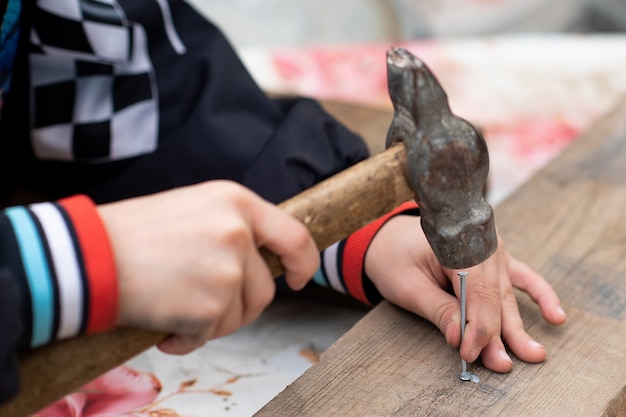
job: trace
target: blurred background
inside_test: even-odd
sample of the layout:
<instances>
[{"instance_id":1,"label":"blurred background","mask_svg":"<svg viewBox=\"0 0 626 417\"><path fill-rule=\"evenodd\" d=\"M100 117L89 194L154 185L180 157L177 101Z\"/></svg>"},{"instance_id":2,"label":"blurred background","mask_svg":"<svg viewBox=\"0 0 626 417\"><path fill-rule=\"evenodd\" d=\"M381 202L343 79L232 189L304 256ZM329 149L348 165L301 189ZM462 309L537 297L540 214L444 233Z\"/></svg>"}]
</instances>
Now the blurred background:
<instances>
[{"instance_id":1,"label":"blurred background","mask_svg":"<svg viewBox=\"0 0 626 417\"><path fill-rule=\"evenodd\" d=\"M385 50L392 45L405 47L422 59L434 72L447 92L452 110L482 128L490 149L491 167L489 200L498 203L555 155L599 116L605 113L626 90L626 0L264 0L188 0L226 34L258 84L268 92L309 96L327 102L340 102L391 112L386 85ZM373 152L383 149L388 120L384 117L363 116L355 125L338 118L363 136ZM365 131L372 132L370 141Z\"/></svg>"},{"instance_id":2,"label":"blurred background","mask_svg":"<svg viewBox=\"0 0 626 417\"><path fill-rule=\"evenodd\" d=\"M204 14L216 22L238 48L306 45L345 42L362 42L393 41L429 37L455 37L526 32L613 32L626 30L626 0L341 0L266 0L261 2L254 0L191 0Z\"/></svg>"}]
</instances>

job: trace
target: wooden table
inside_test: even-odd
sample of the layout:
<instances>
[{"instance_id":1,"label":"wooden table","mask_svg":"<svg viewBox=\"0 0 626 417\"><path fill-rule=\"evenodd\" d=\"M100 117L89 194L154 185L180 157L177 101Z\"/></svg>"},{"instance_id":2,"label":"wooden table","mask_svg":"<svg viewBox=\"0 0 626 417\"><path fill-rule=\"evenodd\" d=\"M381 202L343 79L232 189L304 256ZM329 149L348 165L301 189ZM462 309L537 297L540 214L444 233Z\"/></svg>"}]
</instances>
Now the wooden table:
<instances>
[{"instance_id":1,"label":"wooden table","mask_svg":"<svg viewBox=\"0 0 626 417\"><path fill-rule=\"evenodd\" d=\"M469 366L482 380L477 384L463 382L458 379L460 366L458 350L447 346L441 334L433 325L386 302L379 304L322 355L320 361L265 406L255 416L362 416L611 416L626 416L626 101L576 141L555 160L496 208L497 224L510 252L544 274L558 292L569 318L565 325L556 328L544 322L535 304L524 294L517 295L528 332L547 347L548 357L543 364L526 364L514 358L514 370L507 374L496 374L476 365Z\"/></svg>"}]
</instances>

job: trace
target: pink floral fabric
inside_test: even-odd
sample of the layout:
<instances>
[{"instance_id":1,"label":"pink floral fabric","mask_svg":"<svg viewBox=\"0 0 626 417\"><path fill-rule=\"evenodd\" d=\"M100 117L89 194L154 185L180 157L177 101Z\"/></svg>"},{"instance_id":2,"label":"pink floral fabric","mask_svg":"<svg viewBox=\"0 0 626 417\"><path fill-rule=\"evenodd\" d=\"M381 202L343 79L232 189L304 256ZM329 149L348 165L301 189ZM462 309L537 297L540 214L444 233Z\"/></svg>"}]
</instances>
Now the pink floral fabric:
<instances>
[{"instance_id":1,"label":"pink floral fabric","mask_svg":"<svg viewBox=\"0 0 626 417\"><path fill-rule=\"evenodd\" d=\"M35 415L35 417L107 417L130 416L139 417L176 416L172 413L161 414L150 411L148 406L154 401L161 390L160 381L152 374L139 372L126 366L121 366L110 371L84 386L79 390L64 397Z\"/></svg>"}]
</instances>

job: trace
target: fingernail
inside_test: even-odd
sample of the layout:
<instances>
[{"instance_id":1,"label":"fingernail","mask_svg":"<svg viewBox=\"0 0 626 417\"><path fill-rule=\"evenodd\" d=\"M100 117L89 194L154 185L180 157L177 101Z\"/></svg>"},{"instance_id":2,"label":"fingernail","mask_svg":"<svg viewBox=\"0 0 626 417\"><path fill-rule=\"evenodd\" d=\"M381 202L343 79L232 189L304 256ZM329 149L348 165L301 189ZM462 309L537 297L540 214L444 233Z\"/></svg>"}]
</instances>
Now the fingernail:
<instances>
[{"instance_id":1,"label":"fingernail","mask_svg":"<svg viewBox=\"0 0 626 417\"><path fill-rule=\"evenodd\" d=\"M530 340L528 343L531 348L536 349L545 349L543 345L538 342L534 340Z\"/></svg>"},{"instance_id":2,"label":"fingernail","mask_svg":"<svg viewBox=\"0 0 626 417\"><path fill-rule=\"evenodd\" d=\"M499 352L499 356L501 359L510 363L512 363L512 359L510 357L504 349L500 349Z\"/></svg>"},{"instance_id":3,"label":"fingernail","mask_svg":"<svg viewBox=\"0 0 626 417\"><path fill-rule=\"evenodd\" d=\"M565 318L566 314L562 307L560 306L558 306L557 309L557 313Z\"/></svg>"}]
</instances>

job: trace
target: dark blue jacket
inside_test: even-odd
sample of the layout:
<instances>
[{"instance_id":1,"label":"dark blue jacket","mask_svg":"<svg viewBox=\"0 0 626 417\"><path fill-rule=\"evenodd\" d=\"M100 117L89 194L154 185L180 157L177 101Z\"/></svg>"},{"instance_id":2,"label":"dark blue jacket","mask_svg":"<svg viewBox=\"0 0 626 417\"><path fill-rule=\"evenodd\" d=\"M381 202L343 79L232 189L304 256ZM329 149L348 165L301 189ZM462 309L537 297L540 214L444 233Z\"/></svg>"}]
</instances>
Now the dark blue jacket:
<instances>
[{"instance_id":1,"label":"dark blue jacket","mask_svg":"<svg viewBox=\"0 0 626 417\"><path fill-rule=\"evenodd\" d=\"M5 98L0 127L0 190L5 192L13 187L24 187L52 199L84 192L98 204L159 191L211 179L231 179L248 186L270 201L278 203L368 156L364 142L324 112L315 101L304 98L270 99L254 82L219 29L181 0L168 0L167 7L155 0L118 0L115 8L94 1L56 0L50 4L69 2L80 5L80 16L67 16L55 10L44 10L30 2L22 3L21 36L12 76L11 88ZM4 401L17 391L16 355L21 325L19 317L20 302L15 282L0 258L0 401Z\"/></svg>"}]
</instances>

